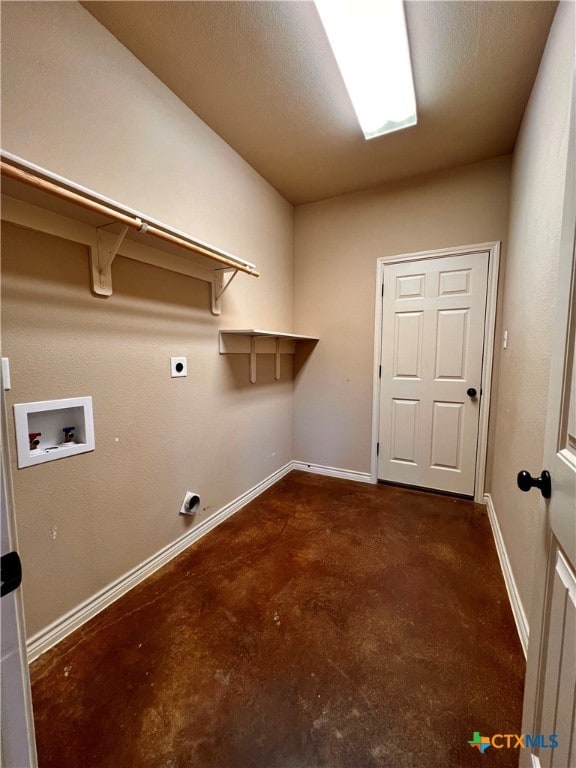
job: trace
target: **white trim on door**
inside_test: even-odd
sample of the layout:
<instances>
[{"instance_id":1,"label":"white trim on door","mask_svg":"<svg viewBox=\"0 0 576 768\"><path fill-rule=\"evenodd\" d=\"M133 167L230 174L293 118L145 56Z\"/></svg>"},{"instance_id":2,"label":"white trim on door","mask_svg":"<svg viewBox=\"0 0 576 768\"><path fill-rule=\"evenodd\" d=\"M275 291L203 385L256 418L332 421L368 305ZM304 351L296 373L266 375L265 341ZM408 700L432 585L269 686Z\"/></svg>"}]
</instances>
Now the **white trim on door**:
<instances>
[{"instance_id":1,"label":"white trim on door","mask_svg":"<svg viewBox=\"0 0 576 768\"><path fill-rule=\"evenodd\" d=\"M480 402L478 444L477 446L474 500L479 503L484 503L484 490L487 450L488 426L490 407L492 372L495 341L494 337L496 318L497 294L500 256L500 242L490 242L414 253L381 257L377 259L375 307L374 360L373 383L372 434L371 457L371 482L376 483L378 479L377 474L378 460L376 447L379 437L380 403L380 381L379 372L382 336L382 288L385 265L406 261L416 261L462 255L489 251L488 287L484 333L484 349L482 369L482 395Z\"/></svg>"}]
</instances>

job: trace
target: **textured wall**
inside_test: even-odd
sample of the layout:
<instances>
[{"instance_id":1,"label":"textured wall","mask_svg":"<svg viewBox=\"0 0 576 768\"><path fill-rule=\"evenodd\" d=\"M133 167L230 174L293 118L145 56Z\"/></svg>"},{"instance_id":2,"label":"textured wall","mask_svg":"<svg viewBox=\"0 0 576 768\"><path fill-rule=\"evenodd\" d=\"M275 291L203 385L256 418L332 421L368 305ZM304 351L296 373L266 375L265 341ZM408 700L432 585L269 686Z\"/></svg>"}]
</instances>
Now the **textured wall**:
<instances>
[{"instance_id":1,"label":"textured wall","mask_svg":"<svg viewBox=\"0 0 576 768\"><path fill-rule=\"evenodd\" d=\"M557 12L516 145L513 161L508 251L503 289L503 307L501 327L509 332L509 347L501 354L494 425L492 478L490 489L525 611L530 613L533 587L533 567L537 547L544 546L545 505L539 493L522 494L516 489L516 473L523 468L538 476L543 468L543 456L555 286L556 286L564 185L566 172L569 111L574 69L574 3L562 2Z\"/></svg>"},{"instance_id":2,"label":"textured wall","mask_svg":"<svg viewBox=\"0 0 576 768\"><path fill-rule=\"evenodd\" d=\"M370 472L374 322L377 257L506 239L510 165L509 156L451 171L419 178L401 184L298 207L295 211L295 275L297 328L302 332L319 336L321 341L306 367L298 376L295 395L295 456L300 460L364 472Z\"/></svg>"},{"instance_id":3,"label":"textured wall","mask_svg":"<svg viewBox=\"0 0 576 768\"><path fill-rule=\"evenodd\" d=\"M20 549L25 569L24 594L28 634L35 633L178 537L191 523L177 515L185 490L198 490L202 496L201 520L292 459L292 384L289 364L283 366L283 381L274 383L271 358L264 359L257 386L248 384L248 359L218 356L218 327L268 327L291 330L293 320L292 207L76 3L22 3L4 4L2 10L2 147L256 263L263 277L238 276L224 298L222 318L210 315L208 284L120 258L113 265L114 295L108 300L90 295L87 253L83 246L11 226L5 228L3 242L2 353L11 358L12 384L8 404L78 395L93 396L96 434L96 452L14 472ZM189 378L169 379L170 355L188 355Z\"/></svg>"},{"instance_id":4,"label":"textured wall","mask_svg":"<svg viewBox=\"0 0 576 768\"><path fill-rule=\"evenodd\" d=\"M291 206L221 139L193 113L79 4L72 2L21 2L2 4L2 144L3 148L252 262L261 269L262 279L239 276L226 302L226 322L246 322L247 313L262 325L292 323Z\"/></svg>"}]
</instances>

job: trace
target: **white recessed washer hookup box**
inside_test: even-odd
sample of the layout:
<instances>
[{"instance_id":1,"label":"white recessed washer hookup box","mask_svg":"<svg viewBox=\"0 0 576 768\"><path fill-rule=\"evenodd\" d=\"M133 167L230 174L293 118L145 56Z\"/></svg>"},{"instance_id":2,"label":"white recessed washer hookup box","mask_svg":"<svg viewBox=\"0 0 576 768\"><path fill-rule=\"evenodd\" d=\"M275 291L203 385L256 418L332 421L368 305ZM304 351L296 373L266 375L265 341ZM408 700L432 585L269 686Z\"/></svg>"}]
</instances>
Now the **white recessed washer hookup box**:
<instances>
[{"instance_id":1,"label":"white recessed washer hookup box","mask_svg":"<svg viewBox=\"0 0 576 768\"><path fill-rule=\"evenodd\" d=\"M18 467L23 468L49 461L65 458L94 450L95 446L92 404L92 397L77 397L64 399L15 404L14 409Z\"/></svg>"}]
</instances>

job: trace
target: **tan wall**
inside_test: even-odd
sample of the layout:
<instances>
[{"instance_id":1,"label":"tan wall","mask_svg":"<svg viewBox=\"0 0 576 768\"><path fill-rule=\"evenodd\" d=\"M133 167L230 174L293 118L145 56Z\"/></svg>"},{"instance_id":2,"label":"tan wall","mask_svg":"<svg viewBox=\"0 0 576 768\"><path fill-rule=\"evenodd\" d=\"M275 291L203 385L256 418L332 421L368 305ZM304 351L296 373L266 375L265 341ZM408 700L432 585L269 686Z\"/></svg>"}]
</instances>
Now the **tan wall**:
<instances>
[{"instance_id":1,"label":"tan wall","mask_svg":"<svg viewBox=\"0 0 576 768\"><path fill-rule=\"evenodd\" d=\"M340 197L295 208L295 311L298 331L320 336L320 343L297 379L295 394L295 455L299 460L370 473L374 324L377 261L378 257L505 239L508 215L510 158L504 157L490 161L416 179L384 188Z\"/></svg>"},{"instance_id":2,"label":"tan wall","mask_svg":"<svg viewBox=\"0 0 576 768\"><path fill-rule=\"evenodd\" d=\"M85 247L11 226L5 228L3 250L2 354L10 356L13 381L7 404L80 395L93 396L96 434L96 452L14 472L20 550L25 568L24 594L28 634L34 634L186 531L190 523L177 514L186 489L200 491L203 509L198 522L292 459L292 382L288 363L283 368L283 381L274 383L271 358L260 365L258 385L249 385L247 359L218 356L218 327L268 327L291 330L293 320L292 207L169 91L78 4L72 3L4 3L2 7L2 147L256 263L263 275L258 280L240 274L224 298L224 313L218 320L210 314L208 284L119 258L113 266L114 294L109 300L91 296ZM169 379L169 356L188 355L189 378Z\"/></svg>"},{"instance_id":3,"label":"tan wall","mask_svg":"<svg viewBox=\"0 0 576 768\"><path fill-rule=\"evenodd\" d=\"M502 327L508 330L509 346L501 355L495 425L491 492L516 581L525 610L530 614L533 588L533 570L537 548L544 546L545 505L537 492L525 494L516 490L516 473L523 468L538 476L543 468L543 455L554 300L557 273L563 198L566 170L570 96L573 86L574 58L574 3L564 2L559 6L515 148L512 173L510 224L503 297Z\"/></svg>"}]
</instances>

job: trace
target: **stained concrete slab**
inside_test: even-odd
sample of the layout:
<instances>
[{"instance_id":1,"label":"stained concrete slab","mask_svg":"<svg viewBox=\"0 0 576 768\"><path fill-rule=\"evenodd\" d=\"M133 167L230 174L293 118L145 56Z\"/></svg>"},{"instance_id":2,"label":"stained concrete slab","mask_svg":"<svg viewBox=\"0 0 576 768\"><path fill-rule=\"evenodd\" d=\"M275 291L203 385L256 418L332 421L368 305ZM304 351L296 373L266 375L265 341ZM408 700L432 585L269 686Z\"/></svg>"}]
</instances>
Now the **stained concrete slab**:
<instances>
[{"instance_id":1,"label":"stained concrete slab","mask_svg":"<svg viewBox=\"0 0 576 768\"><path fill-rule=\"evenodd\" d=\"M469 501L294 472L32 664L32 685L40 768L468 768L487 760L468 744L475 730L485 735L520 732L524 661L484 508ZM501 749L497 755L499 768L518 765L518 750Z\"/></svg>"}]
</instances>

